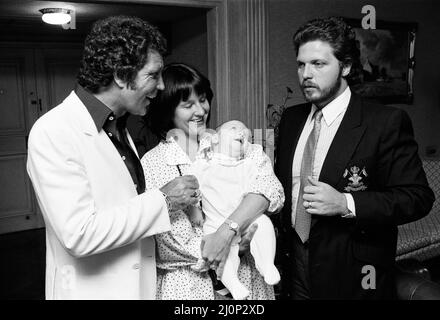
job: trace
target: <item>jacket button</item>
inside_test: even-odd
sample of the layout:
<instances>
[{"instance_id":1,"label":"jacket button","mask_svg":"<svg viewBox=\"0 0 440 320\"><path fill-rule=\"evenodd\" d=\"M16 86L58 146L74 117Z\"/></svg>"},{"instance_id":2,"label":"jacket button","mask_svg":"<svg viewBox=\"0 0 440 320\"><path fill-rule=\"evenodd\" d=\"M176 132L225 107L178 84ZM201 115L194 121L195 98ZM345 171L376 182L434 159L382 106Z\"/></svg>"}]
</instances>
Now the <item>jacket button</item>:
<instances>
[{"instance_id":1,"label":"jacket button","mask_svg":"<svg viewBox=\"0 0 440 320\"><path fill-rule=\"evenodd\" d=\"M137 263L133 265L133 269L137 270L138 269L140 268L140 264L138 263Z\"/></svg>"},{"instance_id":2,"label":"jacket button","mask_svg":"<svg viewBox=\"0 0 440 320\"><path fill-rule=\"evenodd\" d=\"M359 232L363 235L365 235L367 233L363 230L362 230Z\"/></svg>"}]
</instances>

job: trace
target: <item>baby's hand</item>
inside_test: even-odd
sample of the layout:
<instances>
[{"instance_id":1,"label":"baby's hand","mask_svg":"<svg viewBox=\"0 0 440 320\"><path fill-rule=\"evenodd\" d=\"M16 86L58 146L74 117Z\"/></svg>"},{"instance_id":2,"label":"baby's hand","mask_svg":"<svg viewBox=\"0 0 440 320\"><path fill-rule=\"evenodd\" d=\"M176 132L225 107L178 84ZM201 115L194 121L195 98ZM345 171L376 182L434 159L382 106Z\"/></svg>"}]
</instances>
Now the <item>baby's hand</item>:
<instances>
[{"instance_id":1,"label":"baby's hand","mask_svg":"<svg viewBox=\"0 0 440 320\"><path fill-rule=\"evenodd\" d=\"M201 228L203 227L204 223L204 219L196 219L190 218L191 223L195 226Z\"/></svg>"},{"instance_id":2,"label":"baby's hand","mask_svg":"<svg viewBox=\"0 0 440 320\"><path fill-rule=\"evenodd\" d=\"M244 254L249 251L250 251L250 243L258 227L258 224L254 223L249 227L248 227L246 231L241 235L241 238L239 244L239 251L240 255Z\"/></svg>"},{"instance_id":3,"label":"baby's hand","mask_svg":"<svg viewBox=\"0 0 440 320\"><path fill-rule=\"evenodd\" d=\"M200 207L200 201L197 205L191 206L188 208L188 212L187 214L192 224L198 227L203 227L204 221L204 215Z\"/></svg>"},{"instance_id":4,"label":"baby's hand","mask_svg":"<svg viewBox=\"0 0 440 320\"><path fill-rule=\"evenodd\" d=\"M209 270L209 266L206 264L204 260L200 258L197 262L196 264L191 266L191 269L197 272L205 272Z\"/></svg>"}]
</instances>

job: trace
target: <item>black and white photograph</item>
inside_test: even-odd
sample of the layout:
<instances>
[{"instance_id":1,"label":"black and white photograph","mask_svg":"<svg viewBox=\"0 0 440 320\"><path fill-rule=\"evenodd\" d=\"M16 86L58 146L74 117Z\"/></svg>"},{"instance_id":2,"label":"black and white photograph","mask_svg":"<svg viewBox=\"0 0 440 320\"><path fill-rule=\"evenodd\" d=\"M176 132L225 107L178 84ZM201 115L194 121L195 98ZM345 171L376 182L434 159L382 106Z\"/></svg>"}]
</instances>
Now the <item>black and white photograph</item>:
<instances>
[{"instance_id":1,"label":"black and white photograph","mask_svg":"<svg viewBox=\"0 0 440 320\"><path fill-rule=\"evenodd\" d=\"M102 0L82 1L0 0L0 301L91 300L149 300L147 307L162 312L164 318L268 317L310 306L290 300L327 301L372 301L440 300L440 81L439 2L432 0L307 0Z\"/></svg>"}]
</instances>

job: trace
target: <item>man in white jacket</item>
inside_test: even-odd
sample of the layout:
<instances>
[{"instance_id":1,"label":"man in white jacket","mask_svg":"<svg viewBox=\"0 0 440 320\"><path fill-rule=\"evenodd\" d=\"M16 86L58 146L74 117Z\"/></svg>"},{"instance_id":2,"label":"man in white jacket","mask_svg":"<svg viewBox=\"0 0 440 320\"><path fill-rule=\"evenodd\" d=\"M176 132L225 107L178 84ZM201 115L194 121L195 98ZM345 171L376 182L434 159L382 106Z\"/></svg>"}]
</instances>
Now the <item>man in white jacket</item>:
<instances>
[{"instance_id":1,"label":"man in white jacket","mask_svg":"<svg viewBox=\"0 0 440 320\"><path fill-rule=\"evenodd\" d=\"M62 103L41 117L30 131L27 167L46 223L46 299L154 299L156 286L155 243L152 235L170 230L169 211L197 203L198 181L192 176L179 177L159 189L145 192L145 180L136 149L125 126L128 114L144 115L149 102L164 86L161 74L166 41L156 28L138 18L119 16L106 18L95 23L85 42L84 54L76 88Z\"/></svg>"}]
</instances>

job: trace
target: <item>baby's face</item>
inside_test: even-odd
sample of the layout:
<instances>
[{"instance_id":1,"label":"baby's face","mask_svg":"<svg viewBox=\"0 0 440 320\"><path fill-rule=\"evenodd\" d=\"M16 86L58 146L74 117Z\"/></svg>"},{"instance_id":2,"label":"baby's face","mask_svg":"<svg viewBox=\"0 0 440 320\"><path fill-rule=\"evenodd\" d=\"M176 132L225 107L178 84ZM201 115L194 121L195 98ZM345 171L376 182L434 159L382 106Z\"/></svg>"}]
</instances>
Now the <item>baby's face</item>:
<instances>
[{"instance_id":1,"label":"baby's face","mask_svg":"<svg viewBox=\"0 0 440 320\"><path fill-rule=\"evenodd\" d=\"M249 144L251 135L249 129L242 123L235 120L224 123L218 130L219 140L218 149L220 149L216 151L234 158L242 158L244 155Z\"/></svg>"}]
</instances>

